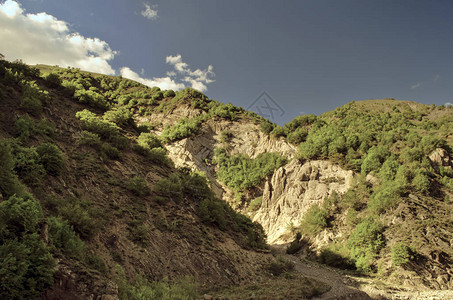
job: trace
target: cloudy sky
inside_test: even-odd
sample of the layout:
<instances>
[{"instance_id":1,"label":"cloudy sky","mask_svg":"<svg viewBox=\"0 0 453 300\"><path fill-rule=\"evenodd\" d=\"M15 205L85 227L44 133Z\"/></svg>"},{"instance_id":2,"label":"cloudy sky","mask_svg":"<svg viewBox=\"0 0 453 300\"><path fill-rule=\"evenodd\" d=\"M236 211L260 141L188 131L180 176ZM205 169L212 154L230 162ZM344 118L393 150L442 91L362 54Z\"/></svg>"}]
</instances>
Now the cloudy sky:
<instances>
[{"instance_id":1,"label":"cloudy sky","mask_svg":"<svg viewBox=\"0 0 453 300\"><path fill-rule=\"evenodd\" d=\"M151 1L133 0L0 0L0 51L8 60L21 59L28 63L79 67L85 70L127 77L151 86L177 90L188 86L201 90L210 98L263 112L282 125L301 113L320 114L352 100L394 98L438 105L453 102L453 1L391 0L343 0L298 1L218 0L155 0ZM265 106L272 106L275 110L266 112Z\"/></svg>"}]
</instances>

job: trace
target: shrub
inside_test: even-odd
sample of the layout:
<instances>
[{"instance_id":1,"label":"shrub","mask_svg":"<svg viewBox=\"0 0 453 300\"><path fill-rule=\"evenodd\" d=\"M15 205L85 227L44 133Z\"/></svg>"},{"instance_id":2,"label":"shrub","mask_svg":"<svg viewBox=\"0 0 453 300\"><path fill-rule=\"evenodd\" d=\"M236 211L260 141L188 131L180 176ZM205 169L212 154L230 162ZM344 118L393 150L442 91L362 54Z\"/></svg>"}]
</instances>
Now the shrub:
<instances>
[{"instance_id":1,"label":"shrub","mask_svg":"<svg viewBox=\"0 0 453 300\"><path fill-rule=\"evenodd\" d=\"M51 242L57 249L61 249L64 253L72 257L81 258L84 252L85 248L84 244L75 232L72 226L68 224L68 222L59 217L51 217L48 219L49 227L49 238Z\"/></svg>"},{"instance_id":2,"label":"shrub","mask_svg":"<svg viewBox=\"0 0 453 300\"><path fill-rule=\"evenodd\" d=\"M37 115L41 114L42 110L42 103L41 99L44 99L42 95L45 92L43 92L34 84L32 85L25 85L24 87L24 91L21 100L20 106L27 112L37 116Z\"/></svg>"},{"instance_id":3,"label":"shrub","mask_svg":"<svg viewBox=\"0 0 453 300\"><path fill-rule=\"evenodd\" d=\"M173 173L167 178L163 178L156 183L153 187L153 191L155 192L160 196L165 198L168 200L172 200L176 203L180 203L183 198L183 189L179 175L177 173Z\"/></svg>"},{"instance_id":4,"label":"shrub","mask_svg":"<svg viewBox=\"0 0 453 300\"><path fill-rule=\"evenodd\" d=\"M384 238L382 234L383 230L383 226L372 218L368 217L358 224L345 245L350 249L350 256L355 262L357 269L364 272L370 272L376 255L377 255L384 245Z\"/></svg>"},{"instance_id":5,"label":"shrub","mask_svg":"<svg viewBox=\"0 0 453 300\"><path fill-rule=\"evenodd\" d=\"M156 148L163 147L161 142L159 138L153 134L151 133L144 133L144 132L140 134L137 141L138 145L139 145L144 148L150 150L154 148Z\"/></svg>"},{"instance_id":6,"label":"shrub","mask_svg":"<svg viewBox=\"0 0 453 300\"><path fill-rule=\"evenodd\" d=\"M355 269L354 261L349 258L347 249L342 246L336 245L332 245L328 247L321 250L319 257L319 261L324 264L334 267L344 269Z\"/></svg>"},{"instance_id":7,"label":"shrub","mask_svg":"<svg viewBox=\"0 0 453 300\"><path fill-rule=\"evenodd\" d=\"M226 211L221 201L211 197L203 199L200 204L198 210L198 215L203 222L217 225L221 230L225 230L227 224Z\"/></svg>"},{"instance_id":8,"label":"shrub","mask_svg":"<svg viewBox=\"0 0 453 300\"><path fill-rule=\"evenodd\" d=\"M144 122L138 126L137 129L140 133L145 133L150 131L155 128L154 127L151 123L147 122Z\"/></svg>"},{"instance_id":9,"label":"shrub","mask_svg":"<svg viewBox=\"0 0 453 300\"><path fill-rule=\"evenodd\" d=\"M101 156L105 159L107 159L118 160L122 158L123 153L115 147L111 145L108 143L103 143L101 146Z\"/></svg>"},{"instance_id":10,"label":"shrub","mask_svg":"<svg viewBox=\"0 0 453 300\"><path fill-rule=\"evenodd\" d=\"M289 272L293 270L294 268L294 263L281 257L276 260L270 263L267 268L270 273L274 276L278 276L285 272Z\"/></svg>"},{"instance_id":11,"label":"shrub","mask_svg":"<svg viewBox=\"0 0 453 300\"><path fill-rule=\"evenodd\" d=\"M138 196L142 197L148 195L150 191L146 180L141 177L137 175L130 178L127 185L127 189L131 191Z\"/></svg>"},{"instance_id":12,"label":"shrub","mask_svg":"<svg viewBox=\"0 0 453 300\"><path fill-rule=\"evenodd\" d=\"M239 192L258 185L266 176L271 175L273 171L286 163L286 159L276 153L265 153L258 155L254 160L246 156L241 154L229 156L224 149L219 148L215 150L215 160L219 166L218 177L221 181L234 190Z\"/></svg>"},{"instance_id":13,"label":"shrub","mask_svg":"<svg viewBox=\"0 0 453 300\"><path fill-rule=\"evenodd\" d=\"M393 264L397 266L402 266L407 264L415 259L415 252L413 249L402 242L398 242L393 246L392 250L392 254L391 256Z\"/></svg>"},{"instance_id":14,"label":"shrub","mask_svg":"<svg viewBox=\"0 0 453 300\"><path fill-rule=\"evenodd\" d=\"M28 142L29 137L37 134L51 136L55 135L55 124L51 121L45 118L41 119L37 124L27 113L15 121L15 125L14 132L15 136L20 140L20 142L24 143Z\"/></svg>"},{"instance_id":15,"label":"shrub","mask_svg":"<svg viewBox=\"0 0 453 300\"><path fill-rule=\"evenodd\" d=\"M397 182L390 182L384 185L376 192L372 195L370 200L368 206L371 210L377 213L381 213L388 209L389 209L396 205L404 191L404 187Z\"/></svg>"},{"instance_id":16,"label":"shrub","mask_svg":"<svg viewBox=\"0 0 453 300\"><path fill-rule=\"evenodd\" d=\"M104 113L103 118L105 120L116 124L119 126L126 126L132 124L133 124L134 120L133 119L133 114L127 109L123 107L119 107L121 108L115 108L108 111Z\"/></svg>"},{"instance_id":17,"label":"shrub","mask_svg":"<svg viewBox=\"0 0 453 300\"><path fill-rule=\"evenodd\" d=\"M390 154L388 150L384 147L374 147L369 150L368 154L364 160L361 167L361 172L365 175L372 171L378 171L382 164Z\"/></svg>"},{"instance_id":18,"label":"shrub","mask_svg":"<svg viewBox=\"0 0 453 300\"><path fill-rule=\"evenodd\" d=\"M172 90L167 90L163 93L163 97L167 98L170 97L172 98L175 97L176 93Z\"/></svg>"},{"instance_id":19,"label":"shrub","mask_svg":"<svg viewBox=\"0 0 453 300\"><path fill-rule=\"evenodd\" d=\"M98 224L99 220L93 217L97 212L90 207L89 203L82 199L77 198L67 199L63 199L51 197L48 197L45 202L48 209L55 212L59 216L60 216L65 220L72 226L74 230L81 238L86 239L91 238L98 229L99 228Z\"/></svg>"},{"instance_id":20,"label":"shrub","mask_svg":"<svg viewBox=\"0 0 453 300\"><path fill-rule=\"evenodd\" d=\"M328 214L326 210L325 209L321 209L318 205L313 205L305 214L302 219L301 225L301 229L309 233L315 234L319 232L323 229L327 227L327 220Z\"/></svg>"},{"instance_id":21,"label":"shrub","mask_svg":"<svg viewBox=\"0 0 453 300\"><path fill-rule=\"evenodd\" d=\"M230 131L226 130L221 132L221 136L220 141L224 143L228 143L231 139L233 137L233 133Z\"/></svg>"},{"instance_id":22,"label":"shrub","mask_svg":"<svg viewBox=\"0 0 453 300\"><path fill-rule=\"evenodd\" d=\"M49 86L53 88L57 88L61 86L62 82L62 81L59 75L55 73L49 73L46 77L45 75L45 80L48 82Z\"/></svg>"},{"instance_id":23,"label":"shrub","mask_svg":"<svg viewBox=\"0 0 453 300\"><path fill-rule=\"evenodd\" d=\"M262 199L262 196L256 198L251 201L250 202L248 209L248 210L252 212L256 211L261 207L263 198Z\"/></svg>"},{"instance_id":24,"label":"shrub","mask_svg":"<svg viewBox=\"0 0 453 300\"><path fill-rule=\"evenodd\" d=\"M267 120L262 120L260 123L260 130L264 133L269 135L274 128L275 126L276 125Z\"/></svg>"},{"instance_id":25,"label":"shrub","mask_svg":"<svg viewBox=\"0 0 453 300\"><path fill-rule=\"evenodd\" d=\"M98 146L101 144L101 140L98 134L90 132L90 131L83 130L77 140L77 143L80 145L85 145L97 147Z\"/></svg>"},{"instance_id":26,"label":"shrub","mask_svg":"<svg viewBox=\"0 0 453 300\"><path fill-rule=\"evenodd\" d=\"M428 194L430 187L430 181L427 175L423 172L417 171L412 181L412 183L415 189L420 192L424 194Z\"/></svg>"},{"instance_id":27,"label":"shrub","mask_svg":"<svg viewBox=\"0 0 453 300\"><path fill-rule=\"evenodd\" d=\"M223 118L229 120L236 120L237 118L237 113L241 111L242 110L230 103L226 104L220 104L214 108L210 109L211 110L209 112L213 115L215 115Z\"/></svg>"},{"instance_id":28,"label":"shrub","mask_svg":"<svg viewBox=\"0 0 453 300\"><path fill-rule=\"evenodd\" d=\"M148 234L149 226L145 224L139 220L132 220L129 224L128 228L130 232L130 237L129 235L130 240L136 243L138 243L144 246L148 245Z\"/></svg>"},{"instance_id":29,"label":"shrub","mask_svg":"<svg viewBox=\"0 0 453 300\"><path fill-rule=\"evenodd\" d=\"M15 154L15 165L14 169L23 181L27 184L31 186L37 186L41 185L43 179L46 173L46 171L43 166L40 162L40 158L35 148L34 147L26 148L20 147Z\"/></svg>"},{"instance_id":30,"label":"shrub","mask_svg":"<svg viewBox=\"0 0 453 300\"><path fill-rule=\"evenodd\" d=\"M23 143L26 143L31 135L33 135L34 131L34 122L32 118L27 114L25 114L15 121L15 128L14 132L16 137Z\"/></svg>"},{"instance_id":31,"label":"shrub","mask_svg":"<svg viewBox=\"0 0 453 300\"><path fill-rule=\"evenodd\" d=\"M189 119L185 118L178 120L177 124L172 127L166 127L162 133L161 137L163 141L167 143L183 139L188 137L198 132L201 124L200 120L196 118Z\"/></svg>"},{"instance_id":32,"label":"shrub","mask_svg":"<svg viewBox=\"0 0 453 300\"><path fill-rule=\"evenodd\" d=\"M186 300L194 300L199 299L198 287L196 281L190 277L183 277L172 283L170 283L166 277L161 282L149 282L143 277L139 275L135 278L135 281L131 284L126 278L124 270L119 264L115 268L115 280L118 286L118 293L119 299L128 299L132 300L149 299L154 299L171 300L175 299Z\"/></svg>"},{"instance_id":33,"label":"shrub","mask_svg":"<svg viewBox=\"0 0 453 300\"><path fill-rule=\"evenodd\" d=\"M302 234L299 232L297 232L295 239L290 244L287 248L286 251L287 254L294 254L298 252L302 247L301 238L302 238Z\"/></svg>"},{"instance_id":34,"label":"shrub","mask_svg":"<svg viewBox=\"0 0 453 300\"><path fill-rule=\"evenodd\" d=\"M423 153L427 155L429 154L437 148L446 148L447 145L446 140L436 136L432 135L427 135L422 138L420 144L421 148L423 149Z\"/></svg>"},{"instance_id":35,"label":"shrub","mask_svg":"<svg viewBox=\"0 0 453 300\"><path fill-rule=\"evenodd\" d=\"M11 146L8 140L0 139L0 194L6 197L13 196L11 195L16 194L19 196L23 196L27 194L23 185L19 181L14 171L14 159L11 150Z\"/></svg>"},{"instance_id":36,"label":"shrub","mask_svg":"<svg viewBox=\"0 0 453 300\"><path fill-rule=\"evenodd\" d=\"M52 285L55 262L48 248L44 243L37 232L38 223L42 220L42 213L40 203L30 198L26 198L12 196L8 199L0 202L0 274L2 274L2 280L0 280L0 298L5 299L26 299L37 298Z\"/></svg>"},{"instance_id":37,"label":"shrub","mask_svg":"<svg viewBox=\"0 0 453 300\"><path fill-rule=\"evenodd\" d=\"M63 167L64 157L62 152L56 145L49 143L44 143L35 148L39 156L39 160L46 170L50 175L58 175Z\"/></svg>"},{"instance_id":38,"label":"shrub","mask_svg":"<svg viewBox=\"0 0 453 300\"><path fill-rule=\"evenodd\" d=\"M297 145L305 141L308 134L308 129L302 128L298 128L298 129L292 132L290 132L287 134L287 138L288 142L293 144L296 145Z\"/></svg>"},{"instance_id":39,"label":"shrub","mask_svg":"<svg viewBox=\"0 0 453 300\"><path fill-rule=\"evenodd\" d=\"M93 113L86 109L76 113L76 117L82 121L82 125L83 129L93 132L97 134L102 138L108 138L119 134L118 128L115 123L109 121L103 120L97 116Z\"/></svg>"},{"instance_id":40,"label":"shrub","mask_svg":"<svg viewBox=\"0 0 453 300\"><path fill-rule=\"evenodd\" d=\"M100 94L97 92L93 90L76 89L74 93L74 96L79 102L87 104L93 107L103 109L107 109L109 108L109 104L105 98Z\"/></svg>"},{"instance_id":41,"label":"shrub","mask_svg":"<svg viewBox=\"0 0 453 300\"><path fill-rule=\"evenodd\" d=\"M277 138L286 136L286 133L283 127L279 126L275 126L273 130L270 132L270 136L274 138Z\"/></svg>"}]
</instances>

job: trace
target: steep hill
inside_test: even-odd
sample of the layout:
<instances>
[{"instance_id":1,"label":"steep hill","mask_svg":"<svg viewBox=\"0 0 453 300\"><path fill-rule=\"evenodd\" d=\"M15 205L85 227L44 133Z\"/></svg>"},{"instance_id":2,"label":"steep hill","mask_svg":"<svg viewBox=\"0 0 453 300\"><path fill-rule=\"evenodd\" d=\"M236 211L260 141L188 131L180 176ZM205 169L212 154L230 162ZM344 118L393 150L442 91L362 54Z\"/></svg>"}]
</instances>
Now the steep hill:
<instances>
[{"instance_id":1,"label":"steep hill","mask_svg":"<svg viewBox=\"0 0 453 300\"><path fill-rule=\"evenodd\" d=\"M136 124L134 114L143 115L141 108L154 107L153 98L169 102L175 95L174 91L161 92L121 78L85 73L78 70L43 67L43 72L18 62L0 61L0 273L2 277L0 285L0 299L27 299L41 297L45 299L171 299L179 298L196 299L200 293L228 286L254 282L259 284L273 278L294 286L299 284L299 278L305 282L298 289L299 295L311 296L327 290L328 286L311 279L305 279L297 276L290 280L272 276L272 266L286 270L285 262L278 261L268 252L262 227L234 211L224 202L216 198L203 175L183 168L175 168L159 138L152 134L150 124Z\"/></svg>"}]
</instances>

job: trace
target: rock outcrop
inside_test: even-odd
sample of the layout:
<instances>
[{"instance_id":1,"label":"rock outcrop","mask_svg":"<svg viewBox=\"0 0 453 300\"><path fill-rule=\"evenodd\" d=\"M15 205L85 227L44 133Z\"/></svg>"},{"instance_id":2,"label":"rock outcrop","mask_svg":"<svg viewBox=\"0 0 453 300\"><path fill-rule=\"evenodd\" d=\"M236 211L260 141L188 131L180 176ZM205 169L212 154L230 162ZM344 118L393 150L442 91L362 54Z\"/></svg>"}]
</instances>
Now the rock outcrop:
<instances>
[{"instance_id":1,"label":"rock outcrop","mask_svg":"<svg viewBox=\"0 0 453 300\"><path fill-rule=\"evenodd\" d=\"M218 118L213 118L204 123L197 134L179 141L174 142L166 146L170 159L174 162L176 167L185 167L195 171L201 171L205 173L216 196L229 202L233 201L233 194L227 187L217 180L216 175L215 167L212 163L215 149L220 147L225 148L232 155L241 153L253 158L263 153L272 152L277 152L289 159L293 158L296 152L296 147L290 144L282 138L278 139L272 138L260 131L258 126L248 121L230 121ZM192 117L196 115L193 109L180 107L169 115L173 117L171 119L164 115L155 114L151 116L150 122L155 123L160 119L163 125L156 129L155 133L159 135L165 125L174 125L179 118L188 117ZM224 131L231 133L231 139L226 143L221 141L221 136ZM175 114L178 118L174 118Z\"/></svg>"},{"instance_id":2,"label":"rock outcrop","mask_svg":"<svg viewBox=\"0 0 453 300\"><path fill-rule=\"evenodd\" d=\"M434 168L438 170L440 166L450 168L453 166L451 159L448 152L445 149L441 148L436 148L429 156L429 158Z\"/></svg>"},{"instance_id":3,"label":"rock outcrop","mask_svg":"<svg viewBox=\"0 0 453 300\"><path fill-rule=\"evenodd\" d=\"M351 185L353 177L353 172L345 170L338 166L327 161L310 161L302 164L297 160L293 160L289 164L278 169L273 175L271 179L266 182L263 197L262 205L255 216L253 220L259 222L265 230L268 236L268 242L271 244L288 242L282 237L288 230L288 224L299 225L301 218L312 205L320 204L325 197L330 195L334 192L341 194L345 193Z\"/></svg>"}]
</instances>

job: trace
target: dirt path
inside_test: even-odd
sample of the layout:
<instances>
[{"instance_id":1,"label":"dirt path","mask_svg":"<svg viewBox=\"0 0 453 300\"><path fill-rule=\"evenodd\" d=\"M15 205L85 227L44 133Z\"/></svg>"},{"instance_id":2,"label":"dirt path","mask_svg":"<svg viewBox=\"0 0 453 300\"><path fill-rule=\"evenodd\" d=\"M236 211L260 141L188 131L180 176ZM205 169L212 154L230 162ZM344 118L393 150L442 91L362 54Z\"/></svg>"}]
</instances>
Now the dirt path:
<instances>
[{"instance_id":1,"label":"dirt path","mask_svg":"<svg viewBox=\"0 0 453 300\"><path fill-rule=\"evenodd\" d=\"M325 293L320 297L315 299L371 299L418 300L434 300L453 299L453 291L435 291L431 290L423 291L408 291L393 289L384 290L376 288L371 279L364 278L346 275L339 270L291 255L286 254L283 247L273 246L278 255L294 263L294 267L295 271L303 275L323 282L331 286L331 290Z\"/></svg>"},{"instance_id":2,"label":"dirt path","mask_svg":"<svg viewBox=\"0 0 453 300\"><path fill-rule=\"evenodd\" d=\"M372 299L368 294L362 291L357 288L359 284L355 279L340 273L337 270L311 262L307 260L300 259L297 257L287 254L280 248L275 247L279 255L285 258L285 259L294 263L294 270L303 275L323 282L333 287L326 293L325 293L320 297L315 299Z\"/></svg>"}]
</instances>

